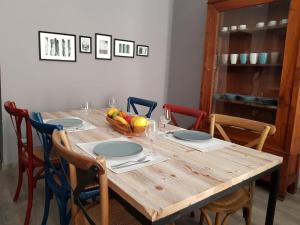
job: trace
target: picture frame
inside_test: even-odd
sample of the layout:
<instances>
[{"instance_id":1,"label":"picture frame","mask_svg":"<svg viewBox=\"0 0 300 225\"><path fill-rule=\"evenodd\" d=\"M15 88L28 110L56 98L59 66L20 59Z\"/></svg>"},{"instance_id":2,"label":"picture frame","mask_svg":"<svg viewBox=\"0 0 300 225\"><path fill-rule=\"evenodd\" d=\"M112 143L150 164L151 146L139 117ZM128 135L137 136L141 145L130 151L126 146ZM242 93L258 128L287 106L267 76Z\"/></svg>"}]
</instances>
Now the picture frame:
<instances>
[{"instance_id":1,"label":"picture frame","mask_svg":"<svg viewBox=\"0 0 300 225\"><path fill-rule=\"evenodd\" d=\"M112 35L95 33L95 59L108 60L112 60Z\"/></svg>"},{"instance_id":2,"label":"picture frame","mask_svg":"<svg viewBox=\"0 0 300 225\"><path fill-rule=\"evenodd\" d=\"M134 41L119 39L114 39L114 55L115 57L119 57L134 58L135 47L135 43Z\"/></svg>"},{"instance_id":3,"label":"picture frame","mask_svg":"<svg viewBox=\"0 0 300 225\"><path fill-rule=\"evenodd\" d=\"M139 56L148 57L149 55L149 46L145 45L137 45L136 55Z\"/></svg>"},{"instance_id":4,"label":"picture frame","mask_svg":"<svg viewBox=\"0 0 300 225\"><path fill-rule=\"evenodd\" d=\"M70 34L53 32L45 31L39 31L38 33L39 47L39 59L42 60L53 61L57 61L76 62L76 35Z\"/></svg>"},{"instance_id":5,"label":"picture frame","mask_svg":"<svg viewBox=\"0 0 300 225\"><path fill-rule=\"evenodd\" d=\"M79 40L80 50L79 48L80 53L92 53L92 38L89 36L79 36Z\"/></svg>"}]
</instances>

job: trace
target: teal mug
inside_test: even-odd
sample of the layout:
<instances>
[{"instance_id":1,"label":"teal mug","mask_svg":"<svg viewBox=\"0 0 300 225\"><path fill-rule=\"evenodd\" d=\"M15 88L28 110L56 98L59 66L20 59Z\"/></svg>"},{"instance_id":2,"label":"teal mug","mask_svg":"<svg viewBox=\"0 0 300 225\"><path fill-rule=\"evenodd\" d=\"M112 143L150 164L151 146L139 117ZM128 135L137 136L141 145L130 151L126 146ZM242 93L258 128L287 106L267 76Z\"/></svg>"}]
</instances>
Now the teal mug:
<instances>
[{"instance_id":1,"label":"teal mug","mask_svg":"<svg viewBox=\"0 0 300 225\"><path fill-rule=\"evenodd\" d=\"M266 64L268 59L268 53L266 52L261 52L263 53L259 53L258 59L259 57L259 63L262 64Z\"/></svg>"},{"instance_id":2,"label":"teal mug","mask_svg":"<svg viewBox=\"0 0 300 225\"><path fill-rule=\"evenodd\" d=\"M240 56L240 63L242 64L246 64L248 59L248 54L246 53L241 53Z\"/></svg>"}]
</instances>

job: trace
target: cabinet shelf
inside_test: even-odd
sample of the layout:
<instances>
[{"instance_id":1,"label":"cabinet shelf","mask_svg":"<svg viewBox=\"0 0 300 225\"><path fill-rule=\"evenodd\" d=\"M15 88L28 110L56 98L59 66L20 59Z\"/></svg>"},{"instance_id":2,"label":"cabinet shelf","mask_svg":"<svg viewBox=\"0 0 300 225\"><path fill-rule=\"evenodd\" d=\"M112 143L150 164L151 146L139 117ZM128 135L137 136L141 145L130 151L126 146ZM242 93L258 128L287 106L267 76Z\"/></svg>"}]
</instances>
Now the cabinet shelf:
<instances>
[{"instance_id":1,"label":"cabinet shelf","mask_svg":"<svg viewBox=\"0 0 300 225\"><path fill-rule=\"evenodd\" d=\"M248 35L261 32L274 31L282 31L284 34L287 27L286 23L285 25L272 26L272 27L267 26L262 28L255 28L243 30L230 31L224 32L220 31L219 34L222 35L234 35L232 34L239 35Z\"/></svg>"},{"instance_id":2,"label":"cabinet shelf","mask_svg":"<svg viewBox=\"0 0 300 225\"><path fill-rule=\"evenodd\" d=\"M236 100L220 99L214 99L217 101L228 103L230 103L235 104L248 106L258 108L267 109L276 110L277 108L277 106L265 105L251 102L247 102L240 100Z\"/></svg>"},{"instance_id":3,"label":"cabinet shelf","mask_svg":"<svg viewBox=\"0 0 300 225\"><path fill-rule=\"evenodd\" d=\"M282 64L219 64L219 67L282 67Z\"/></svg>"}]
</instances>

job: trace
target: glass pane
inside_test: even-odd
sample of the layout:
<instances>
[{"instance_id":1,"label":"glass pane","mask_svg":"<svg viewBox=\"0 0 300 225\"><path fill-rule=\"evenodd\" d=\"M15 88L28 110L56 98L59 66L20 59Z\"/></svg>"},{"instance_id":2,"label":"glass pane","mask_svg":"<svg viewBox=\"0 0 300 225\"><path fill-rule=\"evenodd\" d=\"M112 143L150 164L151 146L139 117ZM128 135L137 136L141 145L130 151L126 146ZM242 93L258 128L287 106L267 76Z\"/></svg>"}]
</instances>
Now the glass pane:
<instances>
[{"instance_id":1,"label":"glass pane","mask_svg":"<svg viewBox=\"0 0 300 225\"><path fill-rule=\"evenodd\" d=\"M289 1L285 0L281 0L273 3L223 12L221 16L217 49L217 67L215 77L213 104L213 112L241 117L275 124L280 84L287 25L288 21Z\"/></svg>"}]
</instances>

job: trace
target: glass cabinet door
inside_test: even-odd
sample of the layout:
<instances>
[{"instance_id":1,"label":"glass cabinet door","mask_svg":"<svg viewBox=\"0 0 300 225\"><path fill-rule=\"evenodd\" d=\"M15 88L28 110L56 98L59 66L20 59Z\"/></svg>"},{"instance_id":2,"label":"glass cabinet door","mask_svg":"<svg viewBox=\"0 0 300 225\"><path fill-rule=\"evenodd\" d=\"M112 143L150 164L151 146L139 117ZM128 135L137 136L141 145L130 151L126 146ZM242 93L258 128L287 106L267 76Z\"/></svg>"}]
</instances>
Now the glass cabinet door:
<instances>
[{"instance_id":1,"label":"glass cabinet door","mask_svg":"<svg viewBox=\"0 0 300 225\"><path fill-rule=\"evenodd\" d=\"M288 20L289 0L282 0L253 7L237 9L221 13L217 49L216 73L214 79L214 86L213 105L212 112L217 113L241 117L274 124L275 123L280 85L285 42Z\"/></svg>"}]
</instances>

